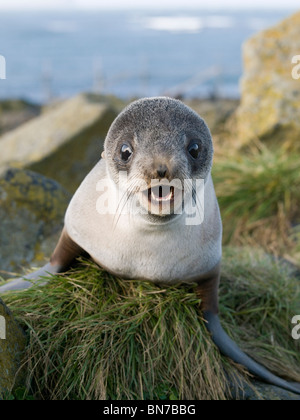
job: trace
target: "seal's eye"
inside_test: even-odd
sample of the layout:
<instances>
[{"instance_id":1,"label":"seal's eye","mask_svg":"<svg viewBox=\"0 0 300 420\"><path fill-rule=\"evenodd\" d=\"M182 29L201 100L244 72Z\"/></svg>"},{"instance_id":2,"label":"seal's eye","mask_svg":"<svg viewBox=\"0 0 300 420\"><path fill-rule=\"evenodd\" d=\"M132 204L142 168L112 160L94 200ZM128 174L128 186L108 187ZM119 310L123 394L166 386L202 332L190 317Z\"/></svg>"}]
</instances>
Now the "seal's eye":
<instances>
[{"instance_id":1,"label":"seal's eye","mask_svg":"<svg viewBox=\"0 0 300 420\"><path fill-rule=\"evenodd\" d=\"M127 162L128 162L130 158L133 153L131 147L126 144L123 144L121 148L121 157L122 161Z\"/></svg>"},{"instance_id":2,"label":"seal's eye","mask_svg":"<svg viewBox=\"0 0 300 420\"><path fill-rule=\"evenodd\" d=\"M199 156L201 151L201 147L197 143L193 143L189 146L188 151L192 158L196 160Z\"/></svg>"}]
</instances>

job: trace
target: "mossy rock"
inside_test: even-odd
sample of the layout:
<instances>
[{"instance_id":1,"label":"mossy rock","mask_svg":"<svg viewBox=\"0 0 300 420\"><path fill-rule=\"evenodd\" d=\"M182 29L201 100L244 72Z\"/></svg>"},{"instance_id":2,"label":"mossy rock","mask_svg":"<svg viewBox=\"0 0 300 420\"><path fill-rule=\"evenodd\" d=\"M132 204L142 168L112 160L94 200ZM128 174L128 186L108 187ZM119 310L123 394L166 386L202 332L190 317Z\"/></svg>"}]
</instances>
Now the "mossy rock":
<instances>
[{"instance_id":1,"label":"mossy rock","mask_svg":"<svg viewBox=\"0 0 300 420\"><path fill-rule=\"evenodd\" d=\"M36 105L23 100L17 99L16 100L12 99L13 100L6 100L0 101L0 133L1 135L9 131L14 129L28 121L36 117L40 114L41 108L39 105Z\"/></svg>"},{"instance_id":2,"label":"mossy rock","mask_svg":"<svg viewBox=\"0 0 300 420\"><path fill-rule=\"evenodd\" d=\"M56 243L62 228L65 211L70 199L70 195L58 183L39 174L28 171L16 169L9 169L0 179L0 247L1 251L0 260L0 265L1 275L10 276L4 272L19 272L25 267L29 267L32 265L42 265L50 255Z\"/></svg>"},{"instance_id":3,"label":"mossy rock","mask_svg":"<svg viewBox=\"0 0 300 420\"><path fill-rule=\"evenodd\" d=\"M245 387L244 391L241 395L241 399L248 400L253 400L258 401L256 400L280 401L300 401L300 395L295 394L278 387L264 383L254 380L253 384L255 388L255 392L252 387Z\"/></svg>"},{"instance_id":4,"label":"mossy rock","mask_svg":"<svg viewBox=\"0 0 300 420\"><path fill-rule=\"evenodd\" d=\"M200 100L198 99L184 100L185 103L193 109L205 120L209 127L213 135L218 134L224 130L224 125L236 110L239 104L239 100L231 99L224 99L219 99L214 100L206 99Z\"/></svg>"},{"instance_id":5,"label":"mossy rock","mask_svg":"<svg viewBox=\"0 0 300 420\"><path fill-rule=\"evenodd\" d=\"M300 50L300 13L297 13L276 26L257 34L245 43L243 48L244 56L244 73L241 85L242 95L241 104L234 118L238 142L243 146L256 138L268 143L279 144L285 143L288 147L298 148L300 129L299 115L300 111L300 82L292 78L292 71L295 64L292 64L292 59Z\"/></svg>"},{"instance_id":6,"label":"mossy rock","mask_svg":"<svg viewBox=\"0 0 300 420\"><path fill-rule=\"evenodd\" d=\"M20 386L22 382L22 376L20 372L20 366L22 355L25 349L26 340L23 332L14 319L12 314L0 298L0 321L1 325L0 330L0 399L5 399L16 386Z\"/></svg>"},{"instance_id":7,"label":"mossy rock","mask_svg":"<svg viewBox=\"0 0 300 420\"><path fill-rule=\"evenodd\" d=\"M87 174L100 158L106 134L117 113L106 97L92 94L81 94L54 107L37 118L6 134L0 138L1 151L0 162L0 171L10 167L25 168L42 174L59 182L70 192L74 192Z\"/></svg>"}]
</instances>

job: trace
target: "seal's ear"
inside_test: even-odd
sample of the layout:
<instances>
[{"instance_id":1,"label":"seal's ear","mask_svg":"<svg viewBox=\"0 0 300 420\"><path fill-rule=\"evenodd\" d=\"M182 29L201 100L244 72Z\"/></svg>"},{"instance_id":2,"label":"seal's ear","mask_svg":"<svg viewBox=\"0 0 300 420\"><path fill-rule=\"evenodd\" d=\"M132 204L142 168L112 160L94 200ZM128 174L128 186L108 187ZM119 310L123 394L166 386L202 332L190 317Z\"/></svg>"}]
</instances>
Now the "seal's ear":
<instances>
[{"instance_id":1,"label":"seal's ear","mask_svg":"<svg viewBox=\"0 0 300 420\"><path fill-rule=\"evenodd\" d=\"M101 155L101 158L104 159L106 158L105 152L103 151Z\"/></svg>"}]
</instances>

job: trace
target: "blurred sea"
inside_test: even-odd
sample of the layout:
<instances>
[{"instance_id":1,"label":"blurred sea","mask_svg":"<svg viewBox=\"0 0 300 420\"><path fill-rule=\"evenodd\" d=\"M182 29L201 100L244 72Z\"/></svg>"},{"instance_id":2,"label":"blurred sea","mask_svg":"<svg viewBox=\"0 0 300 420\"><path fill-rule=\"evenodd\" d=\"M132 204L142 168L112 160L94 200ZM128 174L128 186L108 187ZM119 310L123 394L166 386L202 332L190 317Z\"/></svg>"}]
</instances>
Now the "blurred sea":
<instances>
[{"instance_id":1,"label":"blurred sea","mask_svg":"<svg viewBox=\"0 0 300 420\"><path fill-rule=\"evenodd\" d=\"M0 80L0 98L23 98L36 102L44 102L52 98L67 97L81 91L93 91L113 94L126 98L136 96L151 96L164 94L183 95L188 97L205 96L239 97L239 80L242 73L242 43L254 33L273 25L293 12L291 11L212 11L198 11L193 12L177 11L75 12L41 12L15 13L0 12L0 54L6 58L6 80Z\"/></svg>"}]
</instances>

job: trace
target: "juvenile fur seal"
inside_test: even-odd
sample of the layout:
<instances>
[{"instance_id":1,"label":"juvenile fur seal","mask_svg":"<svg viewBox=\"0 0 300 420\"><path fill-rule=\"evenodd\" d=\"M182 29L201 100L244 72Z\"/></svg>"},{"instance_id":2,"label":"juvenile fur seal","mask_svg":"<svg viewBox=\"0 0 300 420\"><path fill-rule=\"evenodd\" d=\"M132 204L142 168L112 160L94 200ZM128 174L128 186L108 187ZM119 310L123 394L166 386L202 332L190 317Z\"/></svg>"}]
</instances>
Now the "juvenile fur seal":
<instances>
[{"instance_id":1,"label":"juvenile fur seal","mask_svg":"<svg viewBox=\"0 0 300 420\"><path fill-rule=\"evenodd\" d=\"M253 374L267 382L300 394L299 384L292 384L274 375L243 353L224 331L218 318L218 291L222 253L222 225L219 208L211 176L213 149L211 134L205 122L195 112L178 100L163 97L142 99L131 104L116 118L107 135L102 158L81 184L71 201L66 213L65 226L58 244L48 264L28 277L30 283L24 279L17 279L0 288L0 292L29 287L34 280L46 275L65 271L81 253L88 253L95 262L115 275L131 279L142 279L157 283L177 284L181 282L188 283L197 283L197 294L201 298L203 314L214 341L223 354L245 367ZM195 186L196 180L202 180L202 184Z\"/></svg>"}]
</instances>

